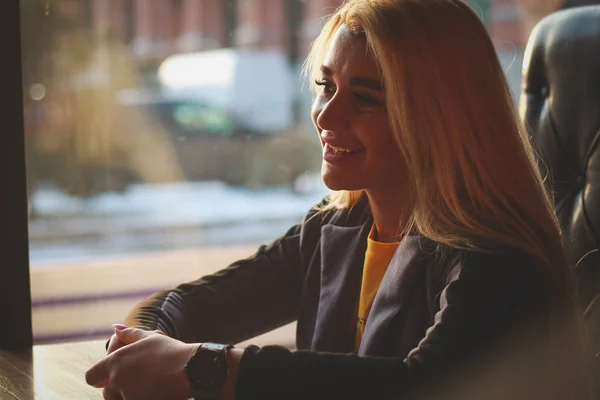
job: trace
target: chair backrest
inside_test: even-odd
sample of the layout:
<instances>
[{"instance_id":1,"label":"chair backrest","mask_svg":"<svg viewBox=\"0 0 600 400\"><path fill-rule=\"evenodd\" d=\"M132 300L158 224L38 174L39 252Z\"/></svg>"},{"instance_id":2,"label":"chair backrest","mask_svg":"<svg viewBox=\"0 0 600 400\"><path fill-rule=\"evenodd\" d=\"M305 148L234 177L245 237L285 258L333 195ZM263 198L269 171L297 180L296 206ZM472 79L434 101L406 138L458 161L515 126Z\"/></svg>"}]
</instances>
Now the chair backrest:
<instances>
[{"instance_id":1,"label":"chair backrest","mask_svg":"<svg viewBox=\"0 0 600 400\"><path fill-rule=\"evenodd\" d=\"M575 271L580 299L596 353L600 350L600 255L598 251L600 240L600 6L587 6L556 12L543 19L535 28L529 40L524 63L524 80L520 103L521 115L528 127L540 157L543 171L547 177L547 183L555 203L560 223L564 232L569 259Z\"/></svg>"}]
</instances>

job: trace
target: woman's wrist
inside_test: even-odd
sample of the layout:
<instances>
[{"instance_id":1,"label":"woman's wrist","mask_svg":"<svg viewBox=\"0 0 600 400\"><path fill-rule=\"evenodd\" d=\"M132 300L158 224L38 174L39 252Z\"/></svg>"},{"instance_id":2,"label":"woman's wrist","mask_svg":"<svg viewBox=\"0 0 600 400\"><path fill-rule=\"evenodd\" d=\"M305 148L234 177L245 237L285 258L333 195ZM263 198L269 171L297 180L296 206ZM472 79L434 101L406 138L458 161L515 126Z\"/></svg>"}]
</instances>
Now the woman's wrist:
<instances>
[{"instance_id":1,"label":"woman's wrist","mask_svg":"<svg viewBox=\"0 0 600 400\"><path fill-rule=\"evenodd\" d=\"M182 355L181 353L182 360L181 369L177 372L174 384L176 389L176 393L181 394L181 396L177 396L177 398L188 399L193 397L193 391L191 386L186 372L185 367L189 361L196 352L200 344L198 343L193 343L191 344L186 344L182 349Z\"/></svg>"},{"instance_id":2,"label":"woman's wrist","mask_svg":"<svg viewBox=\"0 0 600 400\"><path fill-rule=\"evenodd\" d=\"M244 351L244 349L232 348L226 351L226 356L228 367L228 373L226 382L221 391L220 396L220 400L235 400L235 389L237 381L238 374L240 361Z\"/></svg>"}]
</instances>

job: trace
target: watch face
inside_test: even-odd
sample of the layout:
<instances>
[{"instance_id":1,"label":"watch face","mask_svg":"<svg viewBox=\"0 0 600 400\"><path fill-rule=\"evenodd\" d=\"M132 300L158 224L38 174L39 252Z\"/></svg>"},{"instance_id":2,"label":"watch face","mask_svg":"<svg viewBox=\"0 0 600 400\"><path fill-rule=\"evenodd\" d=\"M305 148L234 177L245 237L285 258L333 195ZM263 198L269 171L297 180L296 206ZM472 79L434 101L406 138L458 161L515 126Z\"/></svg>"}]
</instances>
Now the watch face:
<instances>
[{"instance_id":1,"label":"watch face","mask_svg":"<svg viewBox=\"0 0 600 400\"><path fill-rule=\"evenodd\" d=\"M194 391L211 392L220 390L225 383L228 369L225 354L221 352L199 348L198 350L185 367L187 376L191 386Z\"/></svg>"}]
</instances>

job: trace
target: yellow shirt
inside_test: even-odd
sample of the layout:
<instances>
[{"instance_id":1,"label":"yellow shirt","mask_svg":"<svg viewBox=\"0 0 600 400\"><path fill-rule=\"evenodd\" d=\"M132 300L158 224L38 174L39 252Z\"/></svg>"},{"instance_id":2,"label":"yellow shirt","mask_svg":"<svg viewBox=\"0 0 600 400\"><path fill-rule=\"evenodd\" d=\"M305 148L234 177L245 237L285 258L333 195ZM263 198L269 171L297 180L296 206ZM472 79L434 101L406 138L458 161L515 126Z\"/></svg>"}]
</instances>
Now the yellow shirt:
<instances>
[{"instance_id":1,"label":"yellow shirt","mask_svg":"<svg viewBox=\"0 0 600 400\"><path fill-rule=\"evenodd\" d=\"M388 266L400 242L388 243L378 242L373 239L375 230L374 224L369 235L363 271L361 289L358 307L356 336L355 345L355 350L358 351L362 338L367 320L372 304Z\"/></svg>"}]
</instances>

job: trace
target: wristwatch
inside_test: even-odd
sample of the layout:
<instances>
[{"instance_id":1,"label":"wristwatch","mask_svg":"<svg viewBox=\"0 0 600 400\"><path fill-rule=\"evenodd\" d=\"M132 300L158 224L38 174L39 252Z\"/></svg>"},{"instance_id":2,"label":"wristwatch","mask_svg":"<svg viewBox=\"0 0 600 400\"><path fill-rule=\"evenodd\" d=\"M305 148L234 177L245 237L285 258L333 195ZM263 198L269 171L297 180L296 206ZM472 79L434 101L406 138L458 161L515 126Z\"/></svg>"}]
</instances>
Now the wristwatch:
<instances>
[{"instance_id":1,"label":"wristwatch","mask_svg":"<svg viewBox=\"0 0 600 400\"><path fill-rule=\"evenodd\" d=\"M213 400L218 399L220 392L226 381L228 374L228 368L226 356L226 351L234 347L230 345L211 343L206 342L201 344L185 366L186 375L194 396L195 400Z\"/></svg>"}]
</instances>

